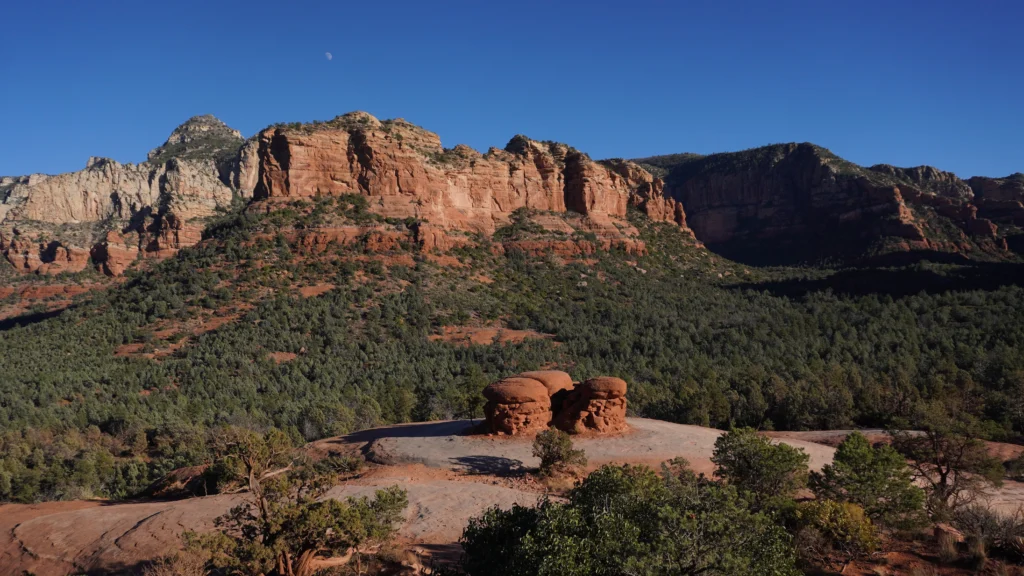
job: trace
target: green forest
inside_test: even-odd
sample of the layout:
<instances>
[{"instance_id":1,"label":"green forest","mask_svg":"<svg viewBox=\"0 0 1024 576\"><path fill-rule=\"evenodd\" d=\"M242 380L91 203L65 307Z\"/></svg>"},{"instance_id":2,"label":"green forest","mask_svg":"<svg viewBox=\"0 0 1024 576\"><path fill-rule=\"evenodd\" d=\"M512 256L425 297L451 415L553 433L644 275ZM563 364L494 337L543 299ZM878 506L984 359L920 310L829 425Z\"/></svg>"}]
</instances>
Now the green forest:
<instances>
[{"instance_id":1,"label":"green forest","mask_svg":"<svg viewBox=\"0 0 1024 576\"><path fill-rule=\"evenodd\" d=\"M1017 267L1009 264L920 264L896 269L745 268L696 246L673 227L630 214L649 251L641 257L614 250L571 261L494 248L484 236L451 253L459 263L436 260L408 245L389 252L370 252L363 243L307 254L287 235L339 220L414 231L420 222L386 220L368 212L364 199L346 197L303 203L268 214L235 211L210 224L203 243L129 277L106 291L85 294L61 314L28 316L2 325L0 346L0 499L25 502L86 497L131 498L170 469L208 461L207 430L224 425L282 429L294 444L386 423L481 416L483 386L505 375L542 367L559 367L578 379L609 374L627 379L632 415L724 428L793 429L880 427L910 415L921 399L953 399L981 421L988 438L1018 442L1024 434L1024 295ZM499 326L552 336L515 343L468 346L431 338L447 326ZM190 322L229 319L215 330L193 335ZM334 289L303 298L299 288L327 283ZM498 239L531 233L529 226L499 231ZM287 353L290 360L278 364L271 353ZM114 354L128 345L139 354Z\"/></svg>"}]
</instances>

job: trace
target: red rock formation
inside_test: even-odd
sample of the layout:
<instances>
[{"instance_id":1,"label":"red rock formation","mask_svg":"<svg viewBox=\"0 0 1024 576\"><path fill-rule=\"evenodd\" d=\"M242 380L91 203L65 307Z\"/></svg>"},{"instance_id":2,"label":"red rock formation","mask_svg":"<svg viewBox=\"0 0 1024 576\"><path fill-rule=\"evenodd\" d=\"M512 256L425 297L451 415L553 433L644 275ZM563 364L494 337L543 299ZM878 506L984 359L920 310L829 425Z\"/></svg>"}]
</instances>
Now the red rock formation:
<instances>
[{"instance_id":1,"label":"red rock formation","mask_svg":"<svg viewBox=\"0 0 1024 576\"><path fill-rule=\"evenodd\" d=\"M626 430L627 385L625 381L612 377L598 377L587 381L573 389L566 398L564 406L554 419L554 426L569 433L576 434L591 431L602 433L616 432Z\"/></svg>"},{"instance_id":2,"label":"red rock formation","mask_svg":"<svg viewBox=\"0 0 1024 576\"><path fill-rule=\"evenodd\" d=\"M47 274L51 275L66 272L78 272L83 270L89 265L89 251L72 246L66 246L57 241L48 242L25 238L17 234L12 235L9 239L0 231L0 251L6 259L16 270L27 273Z\"/></svg>"},{"instance_id":3,"label":"red rock formation","mask_svg":"<svg viewBox=\"0 0 1024 576\"><path fill-rule=\"evenodd\" d=\"M661 182L636 165L625 161L602 163L591 161L585 154L561 144L536 142L517 135L502 151L493 148L483 155L465 146L444 150L437 135L400 120L381 122L366 113L350 113L323 125L267 129L259 135L260 178L255 194L256 198L303 197L321 195L360 194L370 197L370 209L387 217L423 219L435 230L463 230L491 234L519 208L558 212L570 210L596 218L625 218L628 205L635 205L653 218L685 225L685 216L679 203L663 196Z\"/></svg>"},{"instance_id":4,"label":"red rock formation","mask_svg":"<svg viewBox=\"0 0 1024 576\"><path fill-rule=\"evenodd\" d=\"M685 208L688 223L700 241L726 256L753 263L787 263L834 259L856 259L872 253L872 248L960 252L977 249L999 255L1002 248L993 228L975 219L980 210L970 202L977 190L986 186L999 191L990 193L1001 201L1015 184L966 183L952 174L929 167L903 168L881 165L864 169L812 144L781 144L739 152L706 156L682 155L642 159L637 162L666 173L665 194L679 200ZM953 226L941 224L947 218Z\"/></svg>"},{"instance_id":5,"label":"red rock formation","mask_svg":"<svg viewBox=\"0 0 1024 576\"><path fill-rule=\"evenodd\" d=\"M528 434L547 429L551 419L551 404L547 388L540 381L529 378L512 377L490 384L484 391L484 396L488 401L484 408L488 428L492 433L506 435Z\"/></svg>"},{"instance_id":6,"label":"red rock formation","mask_svg":"<svg viewBox=\"0 0 1024 576\"><path fill-rule=\"evenodd\" d=\"M973 177L967 180L974 193L979 215L999 223L1024 226L1024 175L1018 173L1004 178Z\"/></svg>"},{"instance_id":7,"label":"red rock formation","mask_svg":"<svg viewBox=\"0 0 1024 576\"><path fill-rule=\"evenodd\" d=\"M91 252L93 260L98 266L102 272L110 276L120 276L135 261L139 254L138 241L130 238L136 234L126 236L111 230L107 235L104 241L97 244L93 247Z\"/></svg>"},{"instance_id":8,"label":"red rock formation","mask_svg":"<svg viewBox=\"0 0 1024 576\"><path fill-rule=\"evenodd\" d=\"M534 379L542 383L548 391L551 405L551 418L553 421L555 415L560 413L564 405L565 401L573 389L575 385L570 375L566 372L554 370L544 370L540 371L535 371L525 372L519 375L521 377Z\"/></svg>"},{"instance_id":9,"label":"red rock formation","mask_svg":"<svg viewBox=\"0 0 1024 576\"><path fill-rule=\"evenodd\" d=\"M532 371L519 374L518 377L526 378L536 380L542 383L545 387L550 397L564 390L570 390L575 386L571 377L567 372L552 370L542 370L540 371Z\"/></svg>"}]
</instances>

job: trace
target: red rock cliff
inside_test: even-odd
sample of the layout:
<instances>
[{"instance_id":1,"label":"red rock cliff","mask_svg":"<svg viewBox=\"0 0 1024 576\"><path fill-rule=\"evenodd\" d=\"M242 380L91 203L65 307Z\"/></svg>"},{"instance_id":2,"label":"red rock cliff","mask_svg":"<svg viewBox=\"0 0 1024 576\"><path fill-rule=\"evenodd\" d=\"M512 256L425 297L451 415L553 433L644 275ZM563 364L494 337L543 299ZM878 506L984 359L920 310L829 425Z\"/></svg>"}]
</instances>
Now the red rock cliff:
<instances>
[{"instance_id":1,"label":"red rock cliff","mask_svg":"<svg viewBox=\"0 0 1024 576\"><path fill-rule=\"evenodd\" d=\"M490 233L507 222L513 211L520 208L559 212L574 211L597 220L626 217L627 206L635 206L656 220L671 221L685 227L685 215L679 203L664 196L662 181L630 161L594 162L585 154L563 144L535 141L516 135L502 151L492 147L485 155L463 145L445 150L437 135L399 119L381 122L369 114L355 111L323 124L270 128L259 134L259 179L254 196L258 199L270 199L354 193L369 196L371 209L388 217L423 219L438 228Z\"/></svg>"}]
</instances>

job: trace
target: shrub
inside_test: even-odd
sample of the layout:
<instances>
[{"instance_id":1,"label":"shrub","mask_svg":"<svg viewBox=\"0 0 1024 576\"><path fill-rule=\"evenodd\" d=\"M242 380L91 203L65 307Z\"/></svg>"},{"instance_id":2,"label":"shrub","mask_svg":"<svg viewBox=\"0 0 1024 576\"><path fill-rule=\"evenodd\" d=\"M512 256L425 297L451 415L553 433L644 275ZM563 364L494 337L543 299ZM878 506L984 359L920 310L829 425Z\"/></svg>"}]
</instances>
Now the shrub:
<instances>
[{"instance_id":1,"label":"shrub","mask_svg":"<svg viewBox=\"0 0 1024 576\"><path fill-rule=\"evenodd\" d=\"M1012 460L1005 463L1006 471L1006 477L1016 481L1024 481L1024 452Z\"/></svg>"},{"instance_id":2,"label":"shrub","mask_svg":"<svg viewBox=\"0 0 1024 576\"><path fill-rule=\"evenodd\" d=\"M847 559L850 559L873 552L879 545L876 529L864 511L859 505L849 502L837 502L828 498L802 503L796 507L796 518L801 532L806 531L819 535L818 540L812 544L817 547L805 551L801 550L802 554L809 553L820 560L824 559L832 552L837 552Z\"/></svg>"},{"instance_id":3,"label":"shrub","mask_svg":"<svg viewBox=\"0 0 1024 576\"><path fill-rule=\"evenodd\" d=\"M952 518L952 524L966 536L970 542L977 540L986 550L997 549L1011 555L1019 554L1020 539L1024 537L1024 509L1018 509L1014 514L1003 514L985 505L975 503L956 510Z\"/></svg>"},{"instance_id":4,"label":"shrub","mask_svg":"<svg viewBox=\"0 0 1024 576\"><path fill-rule=\"evenodd\" d=\"M780 502L791 499L797 490L806 486L809 456L801 450L784 444L776 444L750 428L741 428L723 434L716 440L712 461L717 467L716 474L746 494L757 510L778 506Z\"/></svg>"},{"instance_id":5,"label":"shrub","mask_svg":"<svg viewBox=\"0 0 1024 576\"><path fill-rule=\"evenodd\" d=\"M465 553L460 567L471 576L584 576L602 574L701 574L709 576L796 576L794 557L787 533L763 514L752 511L734 487L707 480L686 483L672 477L660 477L644 466L604 466L584 479L561 504L547 500L532 508L516 506L509 510L493 508L470 521L460 541Z\"/></svg>"},{"instance_id":6,"label":"shrub","mask_svg":"<svg viewBox=\"0 0 1024 576\"><path fill-rule=\"evenodd\" d=\"M820 473L813 471L810 475L810 487L818 498L851 502L861 507L873 521L892 527L907 529L922 524L923 518L921 512L924 501L924 491L913 484L913 476L903 457L891 447L886 445L873 448L865 436L858 432L853 432L838 446L831 464L825 465Z\"/></svg>"},{"instance_id":7,"label":"shrub","mask_svg":"<svg viewBox=\"0 0 1024 576\"><path fill-rule=\"evenodd\" d=\"M193 551L185 551L158 560L142 571L142 576L207 576L206 559L200 554Z\"/></svg>"},{"instance_id":8,"label":"shrub","mask_svg":"<svg viewBox=\"0 0 1024 576\"><path fill-rule=\"evenodd\" d=\"M550 476L555 473L565 472L577 467L586 467L587 459L584 450L574 449L571 438L566 432L553 428L545 431L538 433L533 443L533 455L541 460L539 471L541 476Z\"/></svg>"}]
</instances>

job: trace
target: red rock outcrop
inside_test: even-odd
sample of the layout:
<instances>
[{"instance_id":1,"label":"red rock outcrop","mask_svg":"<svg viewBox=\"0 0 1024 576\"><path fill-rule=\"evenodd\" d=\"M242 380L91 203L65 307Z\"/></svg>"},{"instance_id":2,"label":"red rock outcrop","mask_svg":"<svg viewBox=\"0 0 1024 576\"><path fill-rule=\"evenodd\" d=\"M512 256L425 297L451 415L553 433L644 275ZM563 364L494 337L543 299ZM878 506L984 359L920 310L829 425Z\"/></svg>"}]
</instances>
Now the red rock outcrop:
<instances>
[{"instance_id":1,"label":"red rock outcrop","mask_svg":"<svg viewBox=\"0 0 1024 576\"><path fill-rule=\"evenodd\" d=\"M575 385L570 375L566 372L554 370L543 370L526 372L519 375L521 377L534 379L542 383L548 391L551 405L552 421L554 416L561 412L566 399L573 389Z\"/></svg>"},{"instance_id":2,"label":"red rock outcrop","mask_svg":"<svg viewBox=\"0 0 1024 576\"><path fill-rule=\"evenodd\" d=\"M529 434L547 429L551 419L551 405L548 391L544 384L537 380L521 377L511 377L492 383L482 392L488 401L484 408L487 427L492 433L506 435Z\"/></svg>"},{"instance_id":3,"label":"red rock outcrop","mask_svg":"<svg viewBox=\"0 0 1024 576\"><path fill-rule=\"evenodd\" d=\"M574 383L570 375L566 372L554 370L542 370L540 371L530 371L519 374L518 377L527 378L539 381L544 385L550 397L564 390L570 390L574 387Z\"/></svg>"},{"instance_id":4,"label":"red rock outcrop","mask_svg":"<svg viewBox=\"0 0 1024 576\"><path fill-rule=\"evenodd\" d=\"M578 434L590 431L601 433L619 432L626 429L627 385L624 380L613 377L599 377L588 380L577 386L569 393L561 410L554 418L554 426L569 433Z\"/></svg>"},{"instance_id":5,"label":"red rock outcrop","mask_svg":"<svg viewBox=\"0 0 1024 576\"><path fill-rule=\"evenodd\" d=\"M106 236L104 240L93 247L91 253L93 261L96 262L102 272L110 276L120 276L137 258L139 254L138 240L132 240L130 236L138 236L134 235L126 236L111 230Z\"/></svg>"},{"instance_id":6,"label":"red rock outcrop","mask_svg":"<svg viewBox=\"0 0 1024 576\"><path fill-rule=\"evenodd\" d=\"M979 215L995 222L1020 226L1024 226L1024 174L1017 173L1004 178L971 177L968 182L974 193Z\"/></svg>"},{"instance_id":7,"label":"red rock outcrop","mask_svg":"<svg viewBox=\"0 0 1024 576\"><path fill-rule=\"evenodd\" d=\"M573 434L588 432L603 433L619 432L626 429L627 385L624 380L613 377L600 377L591 379L581 384L575 384L568 373L552 370L542 370L523 373L494 383L485 388L484 395L488 401L484 408L487 428L492 433L503 435L532 434L552 426Z\"/></svg>"},{"instance_id":8,"label":"red rock outcrop","mask_svg":"<svg viewBox=\"0 0 1024 576\"><path fill-rule=\"evenodd\" d=\"M657 220L668 220L685 227L685 215L680 204L662 194L662 182L629 161L595 162L584 154L563 144L534 141L520 135L513 138L503 151L493 148L483 155L466 146L444 149L437 135L399 119L382 122L364 112L350 113L323 124L265 129L259 136L260 175L255 198L287 198L323 195L362 194L370 198L370 209L387 217L421 219L437 230L462 230L490 234L508 222L513 211L522 208L556 212L573 211L596 219L625 218L628 205L634 205Z\"/></svg>"},{"instance_id":9,"label":"red rock outcrop","mask_svg":"<svg viewBox=\"0 0 1024 576\"><path fill-rule=\"evenodd\" d=\"M726 256L745 262L782 264L798 262L857 259L894 250L920 250L961 253L977 249L998 257L1004 254L1003 242L990 225L976 219L980 210L971 202L979 186L970 185L952 174L929 167L904 168L882 165L866 168L850 163L815 145L804 143L774 145L740 152L709 155L679 155L641 159L637 162L665 175L665 194L680 201L697 239Z\"/></svg>"},{"instance_id":10,"label":"red rock outcrop","mask_svg":"<svg viewBox=\"0 0 1024 576\"><path fill-rule=\"evenodd\" d=\"M89 265L89 251L72 246L66 246L57 241L41 242L25 238L13 233L9 238L0 230L0 251L6 259L16 270L27 273L54 274L65 272L78 272L83 270Z\"/></svg>"}]
</instances>

